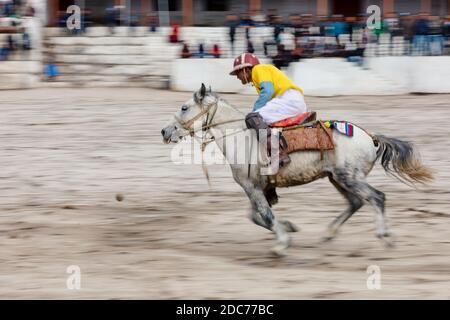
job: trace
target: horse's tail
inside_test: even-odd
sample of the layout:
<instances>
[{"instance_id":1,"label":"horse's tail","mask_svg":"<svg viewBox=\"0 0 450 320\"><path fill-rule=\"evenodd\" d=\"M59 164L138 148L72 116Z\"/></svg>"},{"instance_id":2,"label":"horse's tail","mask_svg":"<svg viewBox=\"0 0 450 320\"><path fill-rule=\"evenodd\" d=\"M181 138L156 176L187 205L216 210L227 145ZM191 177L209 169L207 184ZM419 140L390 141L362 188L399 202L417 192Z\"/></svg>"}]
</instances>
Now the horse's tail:
<instances>
[{"instance_id":1,"label":"horse's tail","mask_svg":"<svg viewBox=\"0 0 450 320\"><path fill-rule=\"evenodd\" d=\"M381 135L374 135L374 140L378 142L379 146L377 153L377 159L381 158L381 164L387 173L397 177L400 181L412 183L414 182L425 183L430 182L435 179L432 170L424 165L422 163L418 154L414 149L412 143L393 138L391 138Z\"/></svg>"}]
</instances>

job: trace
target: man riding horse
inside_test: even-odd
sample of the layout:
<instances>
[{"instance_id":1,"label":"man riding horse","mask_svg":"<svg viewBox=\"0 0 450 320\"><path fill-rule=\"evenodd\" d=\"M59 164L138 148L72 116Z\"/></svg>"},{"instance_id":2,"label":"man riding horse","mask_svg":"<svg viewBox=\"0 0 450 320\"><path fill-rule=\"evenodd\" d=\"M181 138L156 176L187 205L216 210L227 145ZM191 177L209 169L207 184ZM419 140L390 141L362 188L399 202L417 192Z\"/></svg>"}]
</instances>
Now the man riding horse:
<instances>
[{"instance_id":1,"label":"man riding horse","mask_svg":"<svg viewBox=\"0 0 450 320\"><path fill-rule=\"evenodd\" d=\"M244 84L252 83L256 90L259 96L254 105L252 112L247 115L245 121L248 129L256 129L258 140L259 138L259 130L265 130L267 133L267 150L271 151L270 138L271 132L269 125L282 120L302 114L308 111L304 98L302 89L294 84L285 74L273 65L265 64L261 64L256 56L250 53L245 53L236 57L231 75L235 75ZM287 153L286 147L280 144L279 153L279 163L280 167L286 166L291 161Z\"/></svg>"}]
</instances>

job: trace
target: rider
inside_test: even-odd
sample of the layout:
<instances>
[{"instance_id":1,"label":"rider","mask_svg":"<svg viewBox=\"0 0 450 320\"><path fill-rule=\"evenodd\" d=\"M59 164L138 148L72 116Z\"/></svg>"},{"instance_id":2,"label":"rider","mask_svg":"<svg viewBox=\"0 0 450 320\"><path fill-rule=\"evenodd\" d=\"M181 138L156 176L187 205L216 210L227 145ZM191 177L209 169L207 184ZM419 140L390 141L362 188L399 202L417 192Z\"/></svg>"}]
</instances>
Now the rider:
<instances>
[{"instance_id":1,"label":"rider","mask_svg":"<svg viewBox=\"0 0 450 320\"><path fill-rule=\"evenodd\" d=\"M267 130L268 151L270 148L270 134L269 125L281 120L299 115L308 111L303 95L303 90L294 84L284 73L274 66L269 64L261 64L256 56L251 53L244 53L237 57L234 61L233 71L229 75L235 75L243 84L252 83L256 90L259 96L254 105L252 112L247 115L245 120L248 128L256 130L258 139L259 139L258 131L262 129ZM290 163L290 159L284 146L280 143L279 154L279 164L282 167Z\"/></svg>"}]
</instances>

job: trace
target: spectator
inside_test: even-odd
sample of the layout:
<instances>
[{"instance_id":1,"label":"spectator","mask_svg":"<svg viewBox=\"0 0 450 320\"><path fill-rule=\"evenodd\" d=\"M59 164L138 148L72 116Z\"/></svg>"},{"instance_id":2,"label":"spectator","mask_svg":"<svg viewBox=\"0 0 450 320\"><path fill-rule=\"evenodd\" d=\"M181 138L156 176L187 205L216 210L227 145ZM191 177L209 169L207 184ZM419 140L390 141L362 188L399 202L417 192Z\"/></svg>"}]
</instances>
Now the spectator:
<instances>
[{"instance_id":1,"label":"spectator","mask_svg":"<svg viewBox=\"0 0 450 320\"><path fill-rule=\"evenodd\" d=\"M181 54L181 58L189 58L193 55L192 54L189 49L188 45L185 43L184 42Z\"/></svg>"},{"instance_id":2,"label":"spectator","mask_svg":"<svg viewBox=\"0 0 450 320\"><path fill-rule=\"evenodd\" d=\"M221 56L221 51L218 45L219 44L214 44L214 45L211 51L211 55L215 58L220 58Z\"/></svg>"},{"instance_id":3,"label":"spectator","mask_svg":"<svg viewBox=\"0 0 450 320\"><path fill-rule=\"evenodd\" d=\"M130 16L129 17L129 26L131 27L135 27L139 26L139 22L140 16L138 12L139 11L133 10Z\"/></svg>"},{"instance_id":4,"label":"spectator","mask_svg":"<svg viewBox=\"0 0 450 320\"><path fill-rule=\"evenodd\" d=\"M149 22L150 32L155 32L157 31L158 23L158 16L154 14L150 14L152 15L149 15Z\"/></svg>"},{"instance_id":5,"label":"spectator","mask_svg":"<svg viewBox=\"0 0 450 320\"><path fill-rule=\"evenodd\" d=\"M247 41L247 51L245 51L249 53L253 53L255 52L253 44L251 40L249 38Z\"/></svg>"},{"instance_id":6,"label":"spectator","mask_svg":"<svg viewBox=\"0 0 450 320\"><path fill-rule=\"evenodd\" d=\"M344 20L344 16L339 14L340 15L334 15L333 18L334 16L333 29L334 35L338 40L339 35L343 34L347 34L349 33L347 24Z\"/></svg>"},{"instance_id":7,"label":"spectator","mask_svg":"<svg viewBox=\"0 0 450 320\"><path fill-rule=\"evenodd\" d=\"M431 55L442 55L443 51L444 43L444 39L442 33L443 33L442 22L439 16L430 16L429 21L429 33L428 37L430 52Z\"/></svg>"},{"instance_id":8,"label":"spectator","mask_svg":"<svg viewBox=\"0 0 450 320\"><path fill-rule=\"evenodd\" d=\"M278 52L277 53L272 59L273 64L279 69L283 68L288 67L291 61L292 61L292 57L289 51L285 50L284 46L280 43L277 48L278 48Z\"/></svg>"},{"instance_id":9,"label":"spectator","mask_svg":"<svg viewBox=\"0 0 450 320\"><path fill-rule=\"evenodd\" d=\"M400 22L398 14L396 12L386 13L384 20L385 21L384 25L385 29L386 32L391 34L392 37L401 35Z\"/></svg>"},{"instance_id":10,"label":"spectator","mask_svg":"<svg viewBox=\"0 0 450 320\"><path fill-rule=\"evenodd\" d=\"M171 33L169 37L169 42L172 43L178 43L179 41L179 28L178 24L174 23L172 25Z\"/></svg>"},{"instance_id":11,"label":"spectator","mask_svg":"<svg viewBox=\"0 0 450 320\"><path fill-rule=\"evenodd\" d=\"M22 46L23 50L32 50L30 37L29 33L25 31L22 35Z\"/></svg>"},{"instance_id":12,"label":"spectator","mask_svg":"<svg viewBox=\"0 0 450 320\"><path fill-rule=\"evenodd\" d=\"M198 47L198 51L196 55L196 56L200 58L204 58L205 54L204 50L204 46L203 43L200 43Z\"/></svg>"},{"instance_id":13,"label":"spectator","mask_svg":"<svg viewBox=\"0 0 450 320\"><path fill-rule=\"evenodd\" d=\"M263 12L260 10L254 10L252 13L251 17L252 23L255 26L265 26L267 22L267 19Z\"/></svg>"},{"instance_id":14,"label":"spectator","mask_svg":"<svg viewBox=\"0 0 450 320\"><path fill-rule=\"evenodd\" d=\"M44 61L45 69L45 74L47 81L54 81L59 74L59 71L56 65L56 57L53 49L53 45L48 43L46 44L45 45L45 57Z\"/></svg>"},{"instance_id":15,"label":"spectator","mask_svg":"<svg viewBox=\"0 0 450 320\"><path fill-rule=\"evenodd\" d=\"M448 40L450 39L450 15L447 15L444 20L442 28L444 38L445 37L447 41Z\"/></svg>"},{"instance_id":16,"label":"spectator","mask_svg":"<svg viewBox=\"0 0 450 320\"><path fill-rule=\"evenodd\" d=\"M291 14L289 18L289 27L294 36L296 41L302 36L303 27L301 23L301 19L300 15L296 14Z\"/></svg>"},{"instance_id":17,"label":"spectator","mask_svg":"<svg viewBox=\"0 0 450 320\"><path fill-rule=\"evenodd\" d=\"M273 18L273 34L274 40L278 45L279 41L279 35L283 30L284 29L283 20L281 16L276 16L274 17Z\"/></svg>"},{"instance_id":18,"label":"spectator","mask_svg":"<svg viewBox=\"0 0 450 320\"><path fill-rule=\"evenodd\" d=\"M249 40L250 38L249 30L254 26L253 22L247 12L242 12L240 18L240 22L239 26L245 28L246 39Z\"/></svg>"},{"instance_id":19,"label":"spectator","mask_svg":"<svg viewBox=\"0 0 450 320\"><path fill-rule=\"evenodd\" d=\"M15 9L13 4L12 1L9 1L4 4L4 16L9 17L13 16L14 15L14 11Z\"/></svg>"},{"instance_id":20,"label":"spectator","mask_svg":"<svg viewBox=\"0 0 450 320\"><path fill-rule=\"evenodd\" d=\"M285 50L291 51L295 48L296 44L294 35L292 33L288 32L285 30L284 30L280 33L279 38L279 43L283 46Z\"/></svg>"},{"instance_id":21,"label":"spectator","mask_svg":"<svg viewBox=\"0 0 450 320\"><path fill-rule=\"evenodd\" d=\"M301 17L302 35L305 36L311 36L313 32L314 27L314 23L312 14L302 14ZM313 33L319 33L319 31L317 31Z\"/></svg>"},{"instance_id":22,"label":"spectator","mask_svg":"<svg viewBox=\"0 0 450 320\"><path fill-rule=\"evenodd\" d=\"M428 14L423 13L418 16L413 26L414 33L413 44L413 55L429 55L429 43L427 37L429 33L429 25Z\"/></svg>"},{"instance_id":23,"label":"spectator","mask_svg":"<svg viewBox=\"0 0 450 320\"><path fill-rule=\"evenodd\" d=\"M236 29L237 28L239 24L238 17L235 15L227 15L226 19L226 23L228 27L229 31L229 37L230 41L231 51L232 56L234 56L234 48Z\"/></svg>"},{"instance_id":24,"label":"spectator","mask_svg":"<svg viewBox=\"0 0 450 320\"><path fill-rule=\"evenodd\" d=\"M34 8L35 7L31 6L28 2L25 8L25 14L23 15L30 17L34 17L36 13Z\"/></svg>"},{"instance_id":25,"label":"spectator","mask_svg":"<svg viewBox=\"0 0 450 320\"><path fill-rule=\"evenodd\" d=\"M399 23L400 25L400 29L405 40L410 41L413 39L414 33L414 16L413 16L409 14L402 14L401 16L400 14L400 19Z\"/></svg>"},{"instance_id":26,"label":"spectator","mask_svg":"<svg viewBox=\"0 0 450 320\"><path fill-rule=\"evenodd\" d=\"M1 48L0 46L0 61L3 61L8 60L10 50L8 45L4 44Z\"/></svg>"},{"instance_id":27,"label":"spectator","mask_svg":"<svg viewBox=\"0 0 450 320\"><path fill-rule=\"evenodd\" d=\"M449 55L450 53L450 15L447 15L443 23L442 30L444 41L444 54Z\"/></svg>"},{"instance_id":28,"label":"spectator","mask_svg":"<svg viewBox=\"0 0 450 320\"><path fill-rule=\"evenodd\" d=\"M105 10L105 21L111 35L114 34L114 28L116 24L116 17L115 8L113 7L107 7Z\"/></svg>"},{"instance_id":29,"label":"spectator","mask_svg":"<svg viewBox=\"0 0 450 320\"><path fill-rule=\"evenodd\" d=\"M270 26L274 26L275 22L275 17L279 15L278 14L277 9L271 8L269 9L268 10L267 19L268 23Z\"/></svg>"}]
</instances>

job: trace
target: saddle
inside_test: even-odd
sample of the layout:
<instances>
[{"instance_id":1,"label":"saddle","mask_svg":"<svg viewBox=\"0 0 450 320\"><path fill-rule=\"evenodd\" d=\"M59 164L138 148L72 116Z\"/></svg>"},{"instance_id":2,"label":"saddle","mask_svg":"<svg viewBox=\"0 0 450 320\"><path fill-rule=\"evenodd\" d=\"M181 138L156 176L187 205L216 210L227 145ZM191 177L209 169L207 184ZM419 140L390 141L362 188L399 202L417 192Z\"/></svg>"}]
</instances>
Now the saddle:
<instances>
[{"instance_id":1,"label":"saddle","mask_svg":"<svg viewBox=\"0 0 450 320\"><path fill-rule=\"evenodd\" d=\"M328 127L321 121L316 119L316 112L307 112L300 115L279 121L270 125L273 128L278 128L282 130L282 135L287 145L287 154L304 150L317 151L321 151L321 159L323 159L323 150L333 150L335 146L332 135L332 129Z\"/></svg>"},{"instance_id":2,"label":"saddle","mask_svg":"<svg viewBox=\"0 0 450 320\"><path fill-rule=\"evenodd\" d=\"M306 112L296 116L281 120L277 122L271 124L270 127L275 128L283 128L298 125L307 123L316 120L316 113L317 112L314 111L310 112Z\"/></svg>"}]
</instances>

